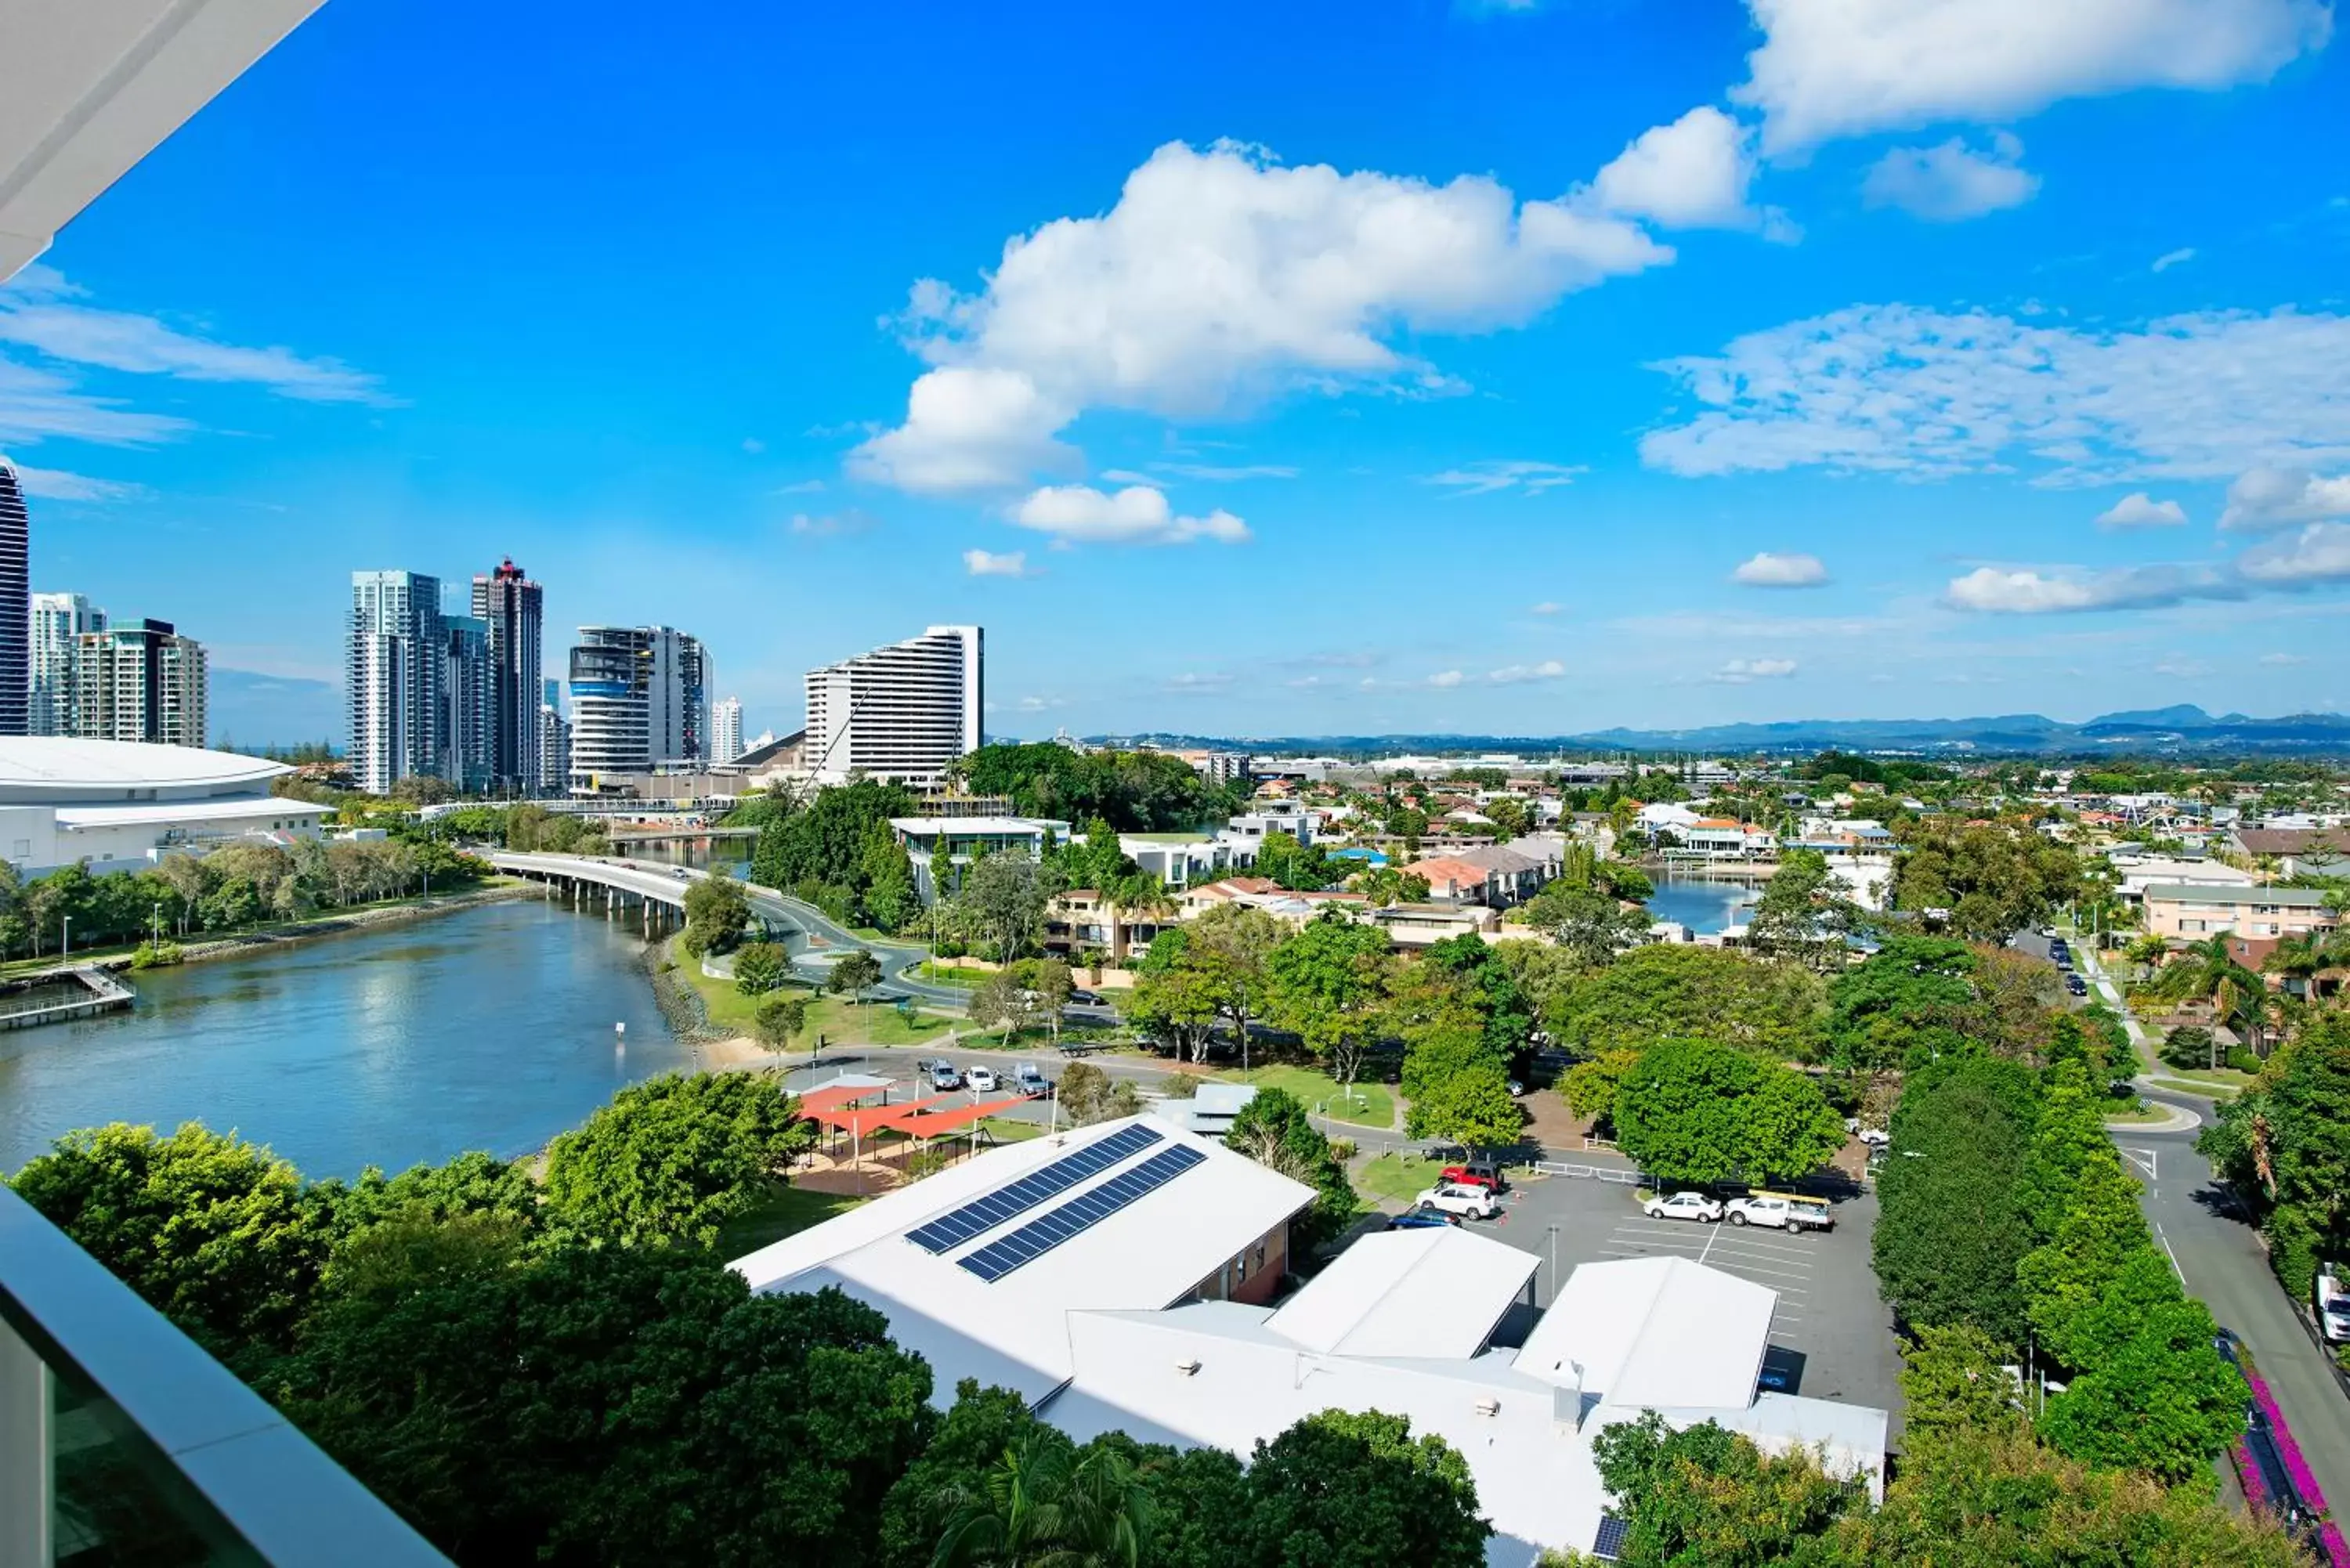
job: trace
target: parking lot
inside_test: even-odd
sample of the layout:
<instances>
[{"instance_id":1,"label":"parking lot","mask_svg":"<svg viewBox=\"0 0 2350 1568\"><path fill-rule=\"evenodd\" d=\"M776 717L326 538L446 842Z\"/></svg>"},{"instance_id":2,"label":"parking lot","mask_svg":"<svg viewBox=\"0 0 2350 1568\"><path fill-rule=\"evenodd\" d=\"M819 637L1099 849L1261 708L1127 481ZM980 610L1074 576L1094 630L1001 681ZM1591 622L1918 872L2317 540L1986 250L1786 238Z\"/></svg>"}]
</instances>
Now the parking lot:
<instances>
[{"instance_id":1,"label":"parking lot","mask_svg":"<svg viewBox=\"0 0 2350 1568\"><path fill-rule=\"evenodd\" d=\"M1513 1171L1513 1187L1503 1196L1499 1219L1475 1227L1479 1232L1533 1252L1544 1261L1536 1280L1540 1301L1546 1304L1558 1280L1584 1262L1646 1256L1684 1256L1767 1287L1778 1293L1764 1370L1782 1378L1784 1392L1883 1407L1893 1413L1893 1437L1900 1431L1899 1364L1889 1311L1878 1297L1869 1256L1877 1199L1866 1193L1835 1203L1835 1228L1830 1232L1795 1232L1679 1220L1650 1220L1638 1206L1643 1189L1578 1178L1523 1176Z\"/></svg>"}]
</instances>

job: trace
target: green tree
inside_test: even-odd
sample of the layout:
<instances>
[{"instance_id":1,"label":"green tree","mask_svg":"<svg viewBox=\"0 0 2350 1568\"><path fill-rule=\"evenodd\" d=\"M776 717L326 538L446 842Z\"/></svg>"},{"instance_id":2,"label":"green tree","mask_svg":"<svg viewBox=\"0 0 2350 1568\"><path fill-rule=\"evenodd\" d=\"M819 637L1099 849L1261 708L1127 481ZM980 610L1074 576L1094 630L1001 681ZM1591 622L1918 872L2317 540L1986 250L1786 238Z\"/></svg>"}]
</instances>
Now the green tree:
<instances>
[{"instance_id":1,"label":"green tree","mask_svg":"<svg viewBox=\"0 0 2350 1568\"><path fill-rule=\"evenodd\" d=\"M1248 906L1226 905L1208 909L1182 928L1189 933L1191 954L1205 971L1218 1011L1245 1058L1252 1027L1270 1006L1269 958L1289 936L1287 927L1266 911Z\"/></svg>"},{"instance_id":2,"label":"green tree","mask_svg":"<svg viewBox=\"0 0 2350 1568\"><path fill-rule=\"evenodd\" d=\"M1256 1449L1248 1471L1249 1514L1240 1525L1243 1561L1296 1568L1377 1568L1407 1562L1418 1568L1482 1568L1490 1527L1480 1514L1472 1479L1461 1456L1433 1433L1413 1438L1408 1420L1392 1415L1329 1410L1306 1417Z\"/></svg>"},{"instance_id":3,"label":"green tree","mask_svg":"<svg viewBox=\"0 0 2350 1568\"><path fill-rule=\"evenodd\" d=\"M1007 963L1018 958L1035 940L1041 925L1047 899L1035 863L1016 852L984 856L969 866L952 899L952 918L976 940L983 943L1000 961Z\"/></svg>"},{"instance_id":4,"label":"green tree","mask_svg":"<svg viewBox=\"0 0 2350 1568\"><path fill-rule=\"evenodd\" d=\"M2017 1183L2034 1133L2038 1106L2036 1080L2023 1066L1977 1054L1946 1060L1911 1077L1894 1116L1892 1154L1878 1179L1879 1214L1871 1242L1881 1293L1907 1326L1971 1326L2006 1347L2022 1348L2029 1330L2016 1270L2034 1238L2022 1210Z\"/></svg>"},{"instance_id":5,"label":"green tree","mask_svg":"<svg viewBox=\"0 0 2350 1568\"><path fill-rule=\"evenodd\" d=\"M1265 960L1270 1016L1278 1026L1298 1035L1312 1052L1330 1063L1333 1075L1342 1085L1351 1085L1359 1075L1363 1054L1374 1040L1383 1019L1391 965L1385 934L1333 908L1318 914Z\"/></svg>"},{"instance_id":6,"label":"green tree","mask_svg":"<svg viewBox=\"0 0 2350 1568\"><path fill-rule=\"evenodd\" d=\"M954 1497L931 1562L938 1568L1139 1568L1150 1540L1152 1515L1149 1495L1128 1459L1111 1448L1093 1447L1079 1450L1058 1432L1038 1427L1021 1435L976 1486Z\"/></svg>"},{"instance_id":7,"label":"green tree","mask_svg":"<svg viewBox=\"0 0 2350 1568\"><path fill-rule=\"evenodd\" d=\"M1305 1106L1287 1091L1261 1085L1234 1118L1225 1136L1227 1146L1263 1166L1315 1189L1318 1195L1312 1208L1292 1221L1291 1239L1298 1251L1306 1252L1336 1236L1352 1220L1357 1205L1357 1196L1326 1135L1315 1127Z\"/></svg>"},{"instance_id":8,"label":"green tree","mask_svg":"<svg viewBox=\"0 0 2350 1568\"><path fill-rule=\"evenodd\" d=\"M282 1344L307 1305L326 1261L330 1236L327 1211L307 1200L296 1168L264 1148L189 1122L166 1137L151 1128L117 1123L68 1134L24 1167L10 1182L15 1191L142 1297L213 1352L234 1363L246 1346Z\"/></svg>"},{"instance_id":9,"label":"green tree","mask_svg":"<svg viewBox=\"0 0 2350 1568\"><path fill-rule=\"evenodd\" d=\"M1024 965L1024 981L1033 1000L1035 1010L1046 1021L1053 1044L1057 1046L1066 1009L1076 989L1070 967L1065 960L1048 957Z\"/></svg>"},{"instance_id":10,"label":"green tree","mask_svg":"<svg viewBox=\"0 0 2350 1568\"><path fill-rule=\"evenodd\" d=\"M928 1568L959 1501L980 1494L1005 1453L1018 1448L1034 1434L1049 1431L1017 1393L966 1378L958 1384L955 1400L938 1422L920 1452L890 1488L881 1510L878 1559L879 1568Z\"/></svg>"},{"instance_id":11,"label":"green tree","mask_svg":"<svg viewBox=\"0 0 2350 1568\"><path fill-rule=\"evenodd\" d=\"M262 1390L342 1464L461 1563L592 1563L643 1568L685 1562L743 1568L776 1562L856 1563L871 1558L883 1500L928 1433L930 1375L920 1359L890 1345L883 1317L838 1293L760 1295L723 1262L703 1253L567 1246L537 1257L484 1245L452 1248L442 1238L407 1251L408 1267L362 1270L305 1323L297 1353L275 1366Z\"/></svg>"},{"instance_id":12,"label":"green tree","mask_svg":"<svg viewBox=\"0 0 2350 1568\"><path fill-rule=\"evenodd\" d=\"M1020 1028L1027 1023L1033 1011L1029 997L1013 965L1004 965L990 974L972 993L968 1005L969 1017L983 1029L1002 1028L1007 1044Z\"/></svg>"},{"instance_id":13,"label":"green tree","mask_svg":"<svg viewBox=\"0 0 2350 1568\"><path fill-rule=\"evenodd\" d=\"M749 925L750 912L743 886L730 877L712 875L697 878L689 885L683 897L687 926L680 943L690 954L729 951L741 940Z\"/></svg>"},{"instance_id":14,"label":"green tree","mask_svg":"<svg viewBox=\"0 0 2350 1568\"><path fill-rule=\"evenodd\" d=\"M1903 910L1950 909L1952 927L1969 939L2001 942L2017 929L2043 922L2061 905L2082 895L2085 887L2077 853L2069 846L2043 836L2026 818L2013 817L1989 822L1939 816L1908 822L1896 829L1898 844L1891 890L1892 907Z\"/></svg>"},{"instance_id":15,"label":"green tree","mask_svg":"<svg viewBox=\"0 0 2350 1568\"><path fill-rule=\"evenodd\" d=\"M1611 893L1589 887L1575 887L1561 879L1551 883L1510 914L1511 920L1542 932L1586 968L1608 963L1623 950L1645 940L1651 922L1645 909L1627 908Z\"/></svg>"},{"instance_id":16,"label":"green tree","mask_svg":"<svg viewBox=\"0 0 2350 1568\"><path fill-rule=\"evenodd\" d=\"M1588 972L1553 997L1543 1015L1552 1036L1589 1055L1643 1046L1659 1038L1679 1036L1709 1039L1781 1060L1814 1060L1823 1053L1826 990L1817 977L1794 964L1758 961L1733 950L1661 942L1635 949L1603 969Z\"/></svg>"},{"instance_id":17,"label":"green tree","mask_svg":"<svg viewBox=\"0 0 2350 1568\"><path fill-rule=\"evenodd\" d=\"M754 1015L754 1035L762 1044L778 1052L787 1048L791 1040L806 1030L810 999L803 993L775 993L765 996Z\"/></svg>"},{"instance_id":18,"label":"green tree","mask_svg":"<svg viewBox=\"0 0 2350 1568\"><path fill-rule=\"evenodd\" d=\"M1061 1111L1074 1126L1083 1126L1138 1114L1141 1107L1139 1095L1130 1082L1112 1079L1105 1071L1088 1063L1080 1062L1069 1064L1054 1085Z\"/></svg>"},{"instance_id":19,"label":"green tree","mask_svg":"<svg viewBox=\"0 0 2350 1568\"><path fill-rule=\"evenodd\" d=\"M1165 1043L1181 1061L1203 1062L1222 1010L1222 988L1217 964L1196 945L1190 929L1179 926L1161 929L1136 968L1135 983L1122 1010L1126 1018L1147 1036Z\"/></svg>"},{"instance_id":20,"label":"green tree","mask_svg":"<svg viewBox=\"0 0 2350 1568\"><path fill-rule=\"evenodd\" d=\"M837 958L826 975L826 984L827 991L849 996L853 1001L861 1001L865 992L880 983L884 977L883 968L877 957L868 950L853 949Z\"/></svg>"},{"instance_id":21,"label":"green tree","mask_svg":"<svg viewBox=\"0 0 2350 1568\"><path fill-rule=\"evenodd\" d=\"M2236 1099L2219 1107L2214 1124L2202 1134L2198 1147L2235 1189L2247 1197L2270 1240L2271 1262L2290 1293L2304 1300L2311 1292L2315 1263L2319 1256L2343 1256L2350 1242L2345 1221L2350 1218L2350 1017L2337 1011L2316 1018L2270 1059L2258 1080Z\"/></svg>"},{"instance_id":22,"label":"green tree","mask_svg":"<svg viewBox=\"0 0 2350 1568\"><path fill-rule=\"evenodd\" d=\"M2006 1369L2007 1354L2001 1343L1970 1324L1920 1325L1914 1338L1901 1345L1904 1365L1900 1379L1907 1436L1913 1444L1929 1444L1946 1434L1961 1430L2022 1429L2026 1425L2020 1387Z\"/></svg>"},{"instance_id":23,"label":"green tree","mask_svg":"<svg viewBox=\"0 0 2350 1568\"><path fill-rule=\"evenodd\" d=\"M1703 1041L1665 1041L1644 1053L1617 1090L1613 1113L1618 1145L1648 1173L1670 1180L1708 1183L1740 1175L1757 1180L1799 1176L1826 1161L1843 1144L1843 1125L1809 1078L1731 1048Z\"/></svg>"},{"instance_id":24,"label":"green tree","mask_svg":"<svg viewBox=\"0 0 2350 1568\"><path fill-rule=\"evenodd\" d=\"M1421 967L1442 972L1458 981L1461 997L1477 1014L1488 1049L1503 1064L1529 1046L1536 1021L1534 1004L1496 945L1473 933L1467 933L1433 943L1420 952Z\"/></svg>"},{"instance_id":25,"label":"green tree","mask_svg":"<svg viewBox=\"0 0 2350 1568\"><path fill-rule=\"evenodd\" d=\"M1258 846L1252 869L1255 875L1272 879L1284 888L1295 890L1320 890L1335 886L1352 867L1352 861L1332 861L1325 848L1317 844L1304 844L1295 836L1279 829L1266 833Z\"/></svg>"},{"instance_id":26,"label":"green tree","mask_svg":"<svg viewBox=\"0 0 2350 1568\"><path fill-rule=\"evenodd\" d=\"M1970 981L1977 965L1977 956L1963 943L1940 938L1889 937L1871 958L1838 977L1830 986L1828 1033L1836 1064L1854 1070L1876 1072L1899 1067L1914 1054L1958 1048L1976 997Z\"/></svg>"},{"instance_id":27,"label":"green tree","mask_svg":"<svg viewBox=\"0 0 2350 1568\"><path fill-rule=\"evenodd\" d=\"M2159 971L2153 988L2158 996L2173 1002L2193 1002L2210 1003L2218 1017L2244 1034L2257 1054L2262 1049L2266 1016L2261 1005L2269 996L2264 980L2234 954L2232 932L2221 932L2187 944L2182 951Z\"/></svg>"},{"instance_id":28,"label":"green tree","mask_svg":"<svg viewBox=\"0 0 2350 1568\"><path fill-rule=\"evenodd\" d=\"M2068 1366L2085 1366L2089 1359L2074 1338L2094 1308L2120 1277L2126 1262L2152 1246L2151 1235L2139 1206L2139 1184L2124 1170L2108 1145L2106 1158L2086 1160L2069 1191L2051 1239L2026 1254L2018 1263L2018 1282L2023 1293L2027 1315L2047 1350Z\"/></svg>"},{"instance_id":29,"label":"green tree","mask_svg":"<svg viewBox=\"0 0 2350 1568\"><path fill-rule=\"evenodd\" d=\"M762 995L781 988L790 980L792 968L787 950L781 943L756 941L744 944L735 952L733 974L737 991L745 995Z\"/></svg>"},{"instance_id":30,"label":"green tree","mask_svg":"<svg viewBox=\"0 0 2350 1568\"><path fill-rule=\"evenodd\" d=\"M1794 1560L1801 1544L1820 1536L1846 1513L1862 1510L1866 1495L1859 1482L1829 1479L1808 1453L1766 1457L1749 1439L1709 1421L1674 1431L1652 1410L1636 1419L1608 1426L1592 1442L1596 1469L1628 1528L1617 1561L1627 1568L1674 1568L1766 1563Z\"/></svg>"},{"instance_id":31,"label":"green tree","mask_svg":"<svg viewBox=\"0 0 2350 1568\"><path fill-rule=\"evenodd\" d=\"M1791 960L1823 972L1843 970L1847 951L1846 940L1865 926L1863 912L1842 890L1822 852L1803 849L1784 849L1749 922L1749 943L1765 953Z\"/></svg>"},{"instance_id":32,"label":"green tree","mask_svg":"<svg viewBox=\"0 0 2350 1568\"><path fill-rule=\"evenodd\" d=\"M545 1186L549 1220L572 1234L619 1246L708 1245L723 1221L740 1212L815 1142L815 1131L773 1079L761 1074L665 1075L623 1089L577 1129L559 1136L548 1146Z\"/></svg>"},{"instance_id":33,"label":"green tree","mask_svg":"<svg viewBox=\"0 0 2350 1568\"><path fill-rule=\"evenodd\" d=\"M2074 1377L2066 1390L2052 1398L2043 1426L2048 1440L2058 1451L2091 1462L2142 1470L2177 1486L2209 1471L2212 1460L2241 1438L2251 1393L2241 1375L2214 1347L2216 1325L2201 1302L2179 1298L2147 1312L2139 1332L2103 1361Z\"/></svg>"}]
</instances>

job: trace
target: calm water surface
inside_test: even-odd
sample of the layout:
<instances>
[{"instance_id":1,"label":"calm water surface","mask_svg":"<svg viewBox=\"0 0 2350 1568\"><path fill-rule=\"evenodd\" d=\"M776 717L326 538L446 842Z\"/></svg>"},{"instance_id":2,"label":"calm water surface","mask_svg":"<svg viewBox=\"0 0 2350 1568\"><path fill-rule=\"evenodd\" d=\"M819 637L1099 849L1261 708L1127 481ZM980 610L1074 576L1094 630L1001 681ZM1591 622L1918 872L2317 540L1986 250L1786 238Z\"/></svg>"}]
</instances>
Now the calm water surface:
<instances>
[{"instance_id":1,"label":"calm water surface","mask_svg":"<svg viewBox=\"0 0 2350 1568\"><path fill-rule=\"evenodd\" d=\"M1687 926L1693 934L1716 934L1731 925L1745 923L1761 894L1761 884L1693 877L1658 879L1648 907L1654 919L1674 921Z\"/></svg>"},{"instance_id":2,"label":"calm water surface","mask_svg":"<svg viewBox=\"0 0 2350 1568\"><path fill-rule=\"evenodd\" d=\"M191 1119L269 1145L311 1176L351 1175L369 1163L393 1169L479 1147L509 1157L527 1153L581 1120L623 1084L692 1064L659 1014L628 928L536 900L518 900L299 944L250 958L215 961L129 977L140 996L131 1013L0 1034L0 1172L12 1172L64 1131L118 1119L169 1128ZM615 1022L626 1023L626 1049L616 1049Z\"/></svg>"}]
</instances>

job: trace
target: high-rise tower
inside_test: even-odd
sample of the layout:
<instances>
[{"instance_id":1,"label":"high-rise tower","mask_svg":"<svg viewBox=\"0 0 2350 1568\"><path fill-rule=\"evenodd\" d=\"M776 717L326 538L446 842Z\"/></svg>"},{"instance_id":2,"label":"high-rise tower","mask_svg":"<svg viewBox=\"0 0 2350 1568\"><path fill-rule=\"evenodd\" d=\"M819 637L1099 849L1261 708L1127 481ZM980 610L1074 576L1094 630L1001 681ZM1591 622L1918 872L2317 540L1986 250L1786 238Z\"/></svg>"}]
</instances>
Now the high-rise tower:
<instances>
[{"instance_id":1,"label":"high-rise tower","mask_svg":"<svg viewBox=\"0 0 2350 1568\"><path fill-rule=\"evenodd\" d=\"M572 785L577 790L593 790L600 775L650 772L667 763L707 764L711 746L710 660L699 639L671 628L583 627L570 656Z\"/></svg>"},{"instance_id":2,"label":"high-rise tower","mask_svg":"<svg viewBox=\"0 0 2350 1568\"><path fill-rule=\"evenodd\" d=\"M438 578L408 571L355 571L347 671L350 720L349 763L360 790L387 794L400 778L415 774L442 774L448 640Z\"/></svg>"},{"instance_id":3,"label":"high-rise tower","mask_svg":"<svg viewBox=\"0 0 2350 1568\"><path fill-rule=\"evenodd\" d=\"M938 785L951 763L983 744L983 631L977 625L930 627L925 634L807 673L806 755L810 769L821 782L837 782L857 774L927 787Z\"/></svg>"},{"instance_id":4,"label":"high-rise tower","mask_svg":"<svg viewBox=\"0 0 2350 1568\"><path fill-rule=\"evenodd\" d=\"M4 460L0 460L0 735L26 735L29 729L29 514L17 472Z\"/></svg>"},{"instance_id":5,"label":"high-rise tower","mask_svg":"<svg viewBox=\"0 0 2350 1568\"><path fill-rule=\"evenodd\" d=\"M36 735L70 736L77 733L75 712L79 637L84 633L107 629L108 615L80 594L61 592L31 595L30 680L28 732Z\"/></svg>"},{"instance_id":6,"label":"high-rise tower","mask_svg":"<svg viewBox=\"0 0 2350 1568\"><path fill-rule=\"evenodd\" d=\"M508 557L492 573L473 577L472 614L487 624L491 715L489 728L491 776L497 788L525 795L539 794L543 785L560 788L562 780L541 780L540 722L543 589Z\"/></svg>"}]
</instances>

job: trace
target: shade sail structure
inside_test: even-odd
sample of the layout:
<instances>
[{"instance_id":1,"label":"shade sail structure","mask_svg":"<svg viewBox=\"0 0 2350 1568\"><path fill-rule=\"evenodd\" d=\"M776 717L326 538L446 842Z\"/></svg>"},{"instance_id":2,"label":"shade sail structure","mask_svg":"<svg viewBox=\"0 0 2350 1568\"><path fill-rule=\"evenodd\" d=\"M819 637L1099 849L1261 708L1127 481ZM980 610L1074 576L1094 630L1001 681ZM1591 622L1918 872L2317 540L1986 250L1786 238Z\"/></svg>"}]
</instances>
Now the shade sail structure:
<instances>
[{"instance_id":1,"label":"shade sail structure","mask_svg":"<svg viewBox=\"0 0 2350 1568\"><path fill-rule=\"evenodd\" d=\"M932 1137L969 1126L981 1118L1025 1105L1028 1097L1023 1096L934 1111L921 1110L904 1117L895 1124L899 1130L918 1137ZM901 1106L895 1109L905 1110L910 1107Z\"/></svg>"}]
</instances>

